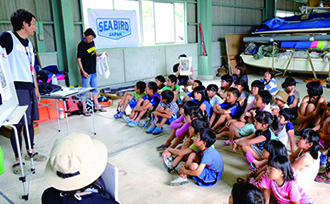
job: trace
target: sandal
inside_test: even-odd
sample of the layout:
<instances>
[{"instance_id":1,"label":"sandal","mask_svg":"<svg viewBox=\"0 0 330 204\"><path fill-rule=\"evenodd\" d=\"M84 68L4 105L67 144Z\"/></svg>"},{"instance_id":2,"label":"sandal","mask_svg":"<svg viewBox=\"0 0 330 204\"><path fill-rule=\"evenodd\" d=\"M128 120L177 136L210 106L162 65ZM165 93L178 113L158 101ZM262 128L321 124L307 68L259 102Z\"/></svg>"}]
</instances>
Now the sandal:
<instances>
[{"instance_id":1,"label":"sandal","mask_svg":"<svg viewBox=\"0 0 330 204\"><path fill-rule=\"evenodd\" d=\"M327 82L326 87L326 88L330 88L330 82Z\"/></svg>"},{"instance_id":2,"label":"sandal","mask_svg":"<svg viewBox=\"0 0 330 204\"><path fill-rule=\"evenodd\" d=\"M256 169L256 168L252 162L250 162L249 165L249 169L253 171L257 170Z\"/></svg>"},{"instance_id":3,"label":"sandal","mask_svg":"<svg viewBox=\"0 0 330 204\"><path fill-rule=\"evenodd\" d=\"M20 163L16 163L12 165L14 175L15 174L21 174L21 172ZM26 169L25 168L25 163L23 162L22 161L23 167L24 173Z\"/></svg>"},{"instance_id":4,"label":"sandal","mask_svg":"<svg viewBox=\"0 0 330 204\"><path fill-rule=\"evenodd\" d=\"M126 112L122 112L114 114L114 118L117 119L122 118L122 115Z\"/></svg>"},{"instance_id":5,"label":"sandal","mask_svg":"<svg viewBox=\"0 0 330 204\"><path fill-rule=\"evenodd\" d=\"M330 184L330 179L327 175L325 171L324 173L321 174L316 176L315 180L316 182Z\"/></svg>"},{"instance_id":6,"label":"sandal","mask_svg":"<svg viewBox=\"0 0 330 204\"><path fill-rule=\"evenodd\" d=\"M229 140L226 141L222 144L225 146L229 146L233 143Z\"/></svg>"},{"instance_id":7,"label":"sandal","mask_svg":"<svg viewBox=\"0 0 330 204\"><path fill-rule=\"evenodd\" d=\"M117 112L118 115L121 111L121 106L117 106L116 112Z\"/></svg>"},{"instance_id":8,"label":"sandal","mask_svg":"<svg viewBox=\"0 0 330 204\"><path fill-rule=\"evenodd\" d=\"M189 93L189 90L186 88L182 88L182 91L186 93Z\"/></svg>"},{"instance_id":9,"label":"sandal","mask_svg":"<svg viewBox=\"0 0 330 204\"><path fill-rule=\"evenodd\" d=\"M87 111L82 113L84 114L83 115L86 117L90 117L92 115Z\"/></svg>"},{"instance_id":10,"label":"sandal","mask_svg":"<svg viewBox=\"0 0 330 204\"><path fill-rule=\"evenodd\" d=\"M47 157L38 153L39 152L34 152L32 155L33 161L39 161L41 162L46 160L47 158ZM30 159L29 155L25 155L25 159L26 161L30 161Z\"/></svg>"}]
</instances>

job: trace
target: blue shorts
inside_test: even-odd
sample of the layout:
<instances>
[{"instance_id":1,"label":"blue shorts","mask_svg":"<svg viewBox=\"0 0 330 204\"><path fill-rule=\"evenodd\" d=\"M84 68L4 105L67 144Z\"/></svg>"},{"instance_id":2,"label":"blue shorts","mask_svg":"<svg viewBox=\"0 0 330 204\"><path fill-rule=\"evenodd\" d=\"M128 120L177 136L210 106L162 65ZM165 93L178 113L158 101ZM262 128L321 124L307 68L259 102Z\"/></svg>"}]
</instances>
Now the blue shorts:
<instances>
[{"instance_id":1,"label":"blue shorts","mask_svg":"<svg viewBox=\"0 0 330 204\"><path fill-rule=\"evenodd\" d=\"M89 86L93 88L95 88L91 91L93 96L98 94L97 87L97 74L95 73L92 74L91 75L90 73L88 78L85 78L83 75L82 78L82 87L84 88L88 88ZM87 92L82 94L81 95L82 98L86 98L87 96Z\"/></svg>"},{"instance_id":2,"label":"blue shorts","mask_svg":"<svg viewBox=\"0 0 330 204\"><path fill-rule=\"evenodd\" d=\"M129 105L132 110L136 107L137 103L137 101L133 96L132 98L129 102Z\"/></svg>"},{"instance_id":3,"label":"blue shorts","mask_svg":"<svg viewBox=\"0 0 330 204\"><path fill-rule=\"evenodd\" d=\"M202 172L199 176L193 176L192 178L196 181L199 186L208 187L215 185L217 181L221 178L222 174L222 172L220 172L216 173L216 172L207 168L204 168Z\"/></svg>"}]
</instances>

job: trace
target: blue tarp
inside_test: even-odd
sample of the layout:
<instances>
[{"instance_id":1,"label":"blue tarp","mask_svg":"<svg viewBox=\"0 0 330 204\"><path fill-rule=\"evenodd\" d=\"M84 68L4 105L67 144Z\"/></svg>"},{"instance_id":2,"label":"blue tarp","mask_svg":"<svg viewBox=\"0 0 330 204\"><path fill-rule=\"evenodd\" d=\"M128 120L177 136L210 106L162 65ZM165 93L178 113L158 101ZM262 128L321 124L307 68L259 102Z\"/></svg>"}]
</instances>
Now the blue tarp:
<instances>
[{"instance_id":1,"label":"blue tarp","mask_svg":"<svg viewBox=\"0 0 330 204\"><path fill-rule=\"evenodd\" d=\"M268 20L264 22L265 25L272 29L273 29L277 28L286 23L284 19L278 18L275 18Z\"/></svg>"},{"instance_id":2,"label":"blue tarp","mask_svg":"<svg viewBox=\"0 0 330 204\"><path fill-rule=\"evenodd\" d=\"M330 28L330 13L325 13L321 14L315 14L311 15L309 19L307 20L300 21L300 19L301 15L283 18L276 18L268 20L264 22L263 27L256 30L254 32L258 33L259 32L271 31L284 30L292 30L296 29L298 30L309 29L326 28Z\"/></svg>"}]
</instances>

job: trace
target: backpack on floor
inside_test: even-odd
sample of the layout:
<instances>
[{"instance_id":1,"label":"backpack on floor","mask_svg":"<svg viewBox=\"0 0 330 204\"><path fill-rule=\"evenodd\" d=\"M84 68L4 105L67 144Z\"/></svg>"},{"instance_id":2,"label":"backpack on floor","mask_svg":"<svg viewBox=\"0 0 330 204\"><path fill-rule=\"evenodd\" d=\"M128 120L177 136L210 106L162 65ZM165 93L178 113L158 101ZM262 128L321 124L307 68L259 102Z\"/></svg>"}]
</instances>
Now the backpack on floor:
<instances>
[{"instance_id":1,"label":"backpack on floor","mask_svg":"<svg viewBox=\"0 0 330 204\"><path fill-rule=\"evenodd\" d=\"M66 104L67 104L68 115L70 116L71 115L80 115L82 112L82 106L80 101L79 101L75 103L74 99L75 100L80 100L77 97L73 96L74 97L69 97L69 99Z\"/></svg>"}]
</instances>

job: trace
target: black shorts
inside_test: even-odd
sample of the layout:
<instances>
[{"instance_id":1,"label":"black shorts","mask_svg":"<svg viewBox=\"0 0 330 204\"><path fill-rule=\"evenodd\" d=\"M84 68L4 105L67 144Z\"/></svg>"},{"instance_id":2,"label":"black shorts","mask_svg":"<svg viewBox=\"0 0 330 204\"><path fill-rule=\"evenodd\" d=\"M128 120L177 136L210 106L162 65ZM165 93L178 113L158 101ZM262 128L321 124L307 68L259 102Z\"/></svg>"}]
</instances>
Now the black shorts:
<instances>
[{"instance_id":1,"label":"black shorts","mask_svg":"<svg viewBox=\"0 0 330 204\"><path fill-rule=\"evenodd\" d=\"M182 86L188 85L189 77L178 77L178 85L184 85Z\"/></svg>"},{"instance_id":2,"label":"black shorts","mask_svg":"<svg viewBox=\"0 0 330 204\"><path fill-rule=\"evenodd\" d=\"M27 120L29 125L32 124L33 120L37 120L39 119L38 108L38 102L36 97L35 90L20 89L16 89L16 93L18 98L19 104L20 105L28 105L28 108L26 112ZM20 120L20 125L25 125L23 117L21 121Z\"/></svg>"}]
</instances>

